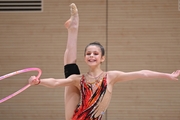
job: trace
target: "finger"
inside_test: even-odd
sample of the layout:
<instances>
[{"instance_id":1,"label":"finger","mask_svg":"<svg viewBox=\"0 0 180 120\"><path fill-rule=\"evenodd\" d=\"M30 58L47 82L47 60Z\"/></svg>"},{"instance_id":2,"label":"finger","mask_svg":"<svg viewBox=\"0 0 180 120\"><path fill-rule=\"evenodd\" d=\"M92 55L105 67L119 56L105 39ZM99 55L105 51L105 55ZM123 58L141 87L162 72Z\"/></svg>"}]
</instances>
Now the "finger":
<instances>
[{"instance_id":1,"label":"finger","mask_svg":"<svg viewBox=\"0 0 180 120\"><path fill-rule=\"evenodd\" d=\"M175 70L174 72L171 73L174 74L175 74Z\"/></svg>"},{"instance_id":2,"label":"finger","mask_svg":"<svg viewBox=\"0 0 180 120\"><path fill-rule=\"evenodd\" d=\"M33 77L32 81L31 79L32 82L30 83L35 84L39 81L35 78L37 77Z\"/></svg>"},{"instance_id":3,"label":"finger","mask_svg":"<svg viewBox=\"0 0 180 120\"><path fill-rule=\"evenodd\" d=\"M177 70L177 71L180 76L180 70Z\"/></svg>"},{"instance_id":4,"label":"finger","mask_svg":"<svg viewBox=\"0 0 180 120\"><path fill-rule=\"evenodd\" d=\"M179 75L179 71L177 70L178 71L174 71L173 74L177 76Z\"/></svg>"},{"instance_id":5,"label":"finger","mask_svg":"<svg viewBox=\"0 0 180 120\"><path fill-rule=\"evenodd\" d=\"M176 72L177 78L179 76L180 72L178 69Z\"/></svg>"}]
</instances>

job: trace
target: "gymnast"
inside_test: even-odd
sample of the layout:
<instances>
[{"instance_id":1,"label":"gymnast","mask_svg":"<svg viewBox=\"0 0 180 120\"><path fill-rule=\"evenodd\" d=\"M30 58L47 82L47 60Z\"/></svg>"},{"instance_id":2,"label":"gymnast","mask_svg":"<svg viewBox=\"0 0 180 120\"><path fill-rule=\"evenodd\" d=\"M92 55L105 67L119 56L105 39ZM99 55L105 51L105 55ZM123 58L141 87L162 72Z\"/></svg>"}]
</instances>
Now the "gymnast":
<instances>
[{"instance_id":1,"label":"gymnast","mask_svg":"<svg viewBox=\"0 0 180 120\"><path fill-rule=\"evenodd\" d=\"M65 70L65 74L66 78L62 79L47 78L41 79L36 78L35 76L31 76L28 81L30 85L41 85L47 87L53 88L58 87L65 87L66 91L65 90L65 95L66 103L65 101L66 111L66 120L100 120L108 107L112 96L113 86L118 83L124 81L134 80L141 79L148 80L157 79L161 80L164 79L177 81L180 74L180 69L172 73L173 74L159 72L148 70L144 70L129 72L115 71L117 70L111 71L104 71L101 69L101 65L105 60L105 50L103 46L98 42L93 42L89 44L85 47L84 56L84 60L89 68L88 73L80 74L78 66L76 64L76 46L78 30L79 19L77 9L75 4L71 4L71 18L64 24L68 30L68 39L64 59ZM73 43L68 42L74 42Z\"/></svg>"}]
</instances>

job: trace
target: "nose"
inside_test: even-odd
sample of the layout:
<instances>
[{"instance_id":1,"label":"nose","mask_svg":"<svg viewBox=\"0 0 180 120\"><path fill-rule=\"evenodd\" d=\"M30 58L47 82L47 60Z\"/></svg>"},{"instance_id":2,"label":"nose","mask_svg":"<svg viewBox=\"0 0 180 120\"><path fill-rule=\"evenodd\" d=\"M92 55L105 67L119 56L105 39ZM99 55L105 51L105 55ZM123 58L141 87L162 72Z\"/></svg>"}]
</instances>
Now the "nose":
<instances>
[{"instance_id":1,"label":"nose","mask_svg":"<svg viewBox=\"0 0 180 120\"><path fill-rule=\"evenodd\" d=\"M91 52L90 57L93 57L93 53L92 54Z\"/></svg>"}]
</instances>

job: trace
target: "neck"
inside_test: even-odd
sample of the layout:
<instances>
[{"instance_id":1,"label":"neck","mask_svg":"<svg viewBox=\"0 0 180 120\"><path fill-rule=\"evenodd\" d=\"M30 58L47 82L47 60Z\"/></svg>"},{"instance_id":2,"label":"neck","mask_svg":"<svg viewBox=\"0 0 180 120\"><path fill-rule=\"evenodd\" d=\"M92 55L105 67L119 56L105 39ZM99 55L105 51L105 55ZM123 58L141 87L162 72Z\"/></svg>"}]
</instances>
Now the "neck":
<instances>
[{"instance_id":1,"label":"neck","mask_svg":"<svg viewBox=\"0 0 180 120\"><path fill-rule=\"evenodd\" d=\"M93 77L96 77L100 75L100 74L104 71L99 68L93 69L92 68L90 69L89 70L88 74Z\"/></svg>"}]
</instances>

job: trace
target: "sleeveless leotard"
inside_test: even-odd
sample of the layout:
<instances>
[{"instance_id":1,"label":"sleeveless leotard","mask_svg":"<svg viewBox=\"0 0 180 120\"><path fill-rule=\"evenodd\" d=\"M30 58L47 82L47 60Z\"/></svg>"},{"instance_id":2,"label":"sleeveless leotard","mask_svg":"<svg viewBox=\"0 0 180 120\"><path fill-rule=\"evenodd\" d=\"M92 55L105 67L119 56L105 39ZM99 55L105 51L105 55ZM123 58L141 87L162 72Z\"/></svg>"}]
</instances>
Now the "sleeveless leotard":
<instances>
[{"instance_id":1,"label":"sleeveless leotard","mask_svg":"<svg viewBox=\"0 0 180 120\"><path fill-rule=\"evenodd\" d=\"M86 82L84 74L82 77L80 82L80 86L81 100L79 105L76 109L74 114L72 120L101 120L103 114L104 114L106 107L100 107L100 105L105 95L107 87L107 79L106 81L107 75L105 74L102 78L96 85L96 89L94 91L93 85L90 83Z\"/></svg>"}]
</instances>

